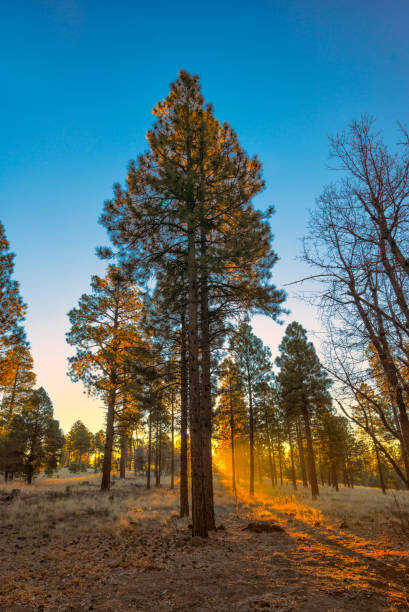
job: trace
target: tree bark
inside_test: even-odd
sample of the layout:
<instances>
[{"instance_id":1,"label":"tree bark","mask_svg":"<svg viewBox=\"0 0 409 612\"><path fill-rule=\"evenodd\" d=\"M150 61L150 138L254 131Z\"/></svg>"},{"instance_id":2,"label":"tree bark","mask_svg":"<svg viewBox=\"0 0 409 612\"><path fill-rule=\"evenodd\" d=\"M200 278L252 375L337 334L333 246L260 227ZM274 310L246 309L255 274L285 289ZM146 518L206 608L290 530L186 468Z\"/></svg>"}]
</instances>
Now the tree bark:
<instances>
[{"instance_id":1,"label":"tree bark","mask_svg":"<svg viewBox=\"0 0 409 612\"><path fill-rule=\"evenodd\" d=\"M296 425L297 432L297 436L298 450L301 475L304 487L308 487L308 483L307 476L305 461L304 452L303 442L301 432L301 428L298 419Z\"/></svg>"},{"instance_id":2,"label":"tree bark","mask_svg":"<svg viewBox=\"0 0 409 612\"><path fill-rule=\"evenodd\" d=\"M121 445L120 466L120 479L125 479L126 475L127 452L127 439L126 435L122 432L120 441Z\"/></svg>"},{"instance_id":3,"label":"tree bark","mask_svg":"<svg viewBox=\"0 0 409 612\"><path fill-rule=\"evenodd\" d=\"M230 426L231 448L232 474L232 490L235 497L237 499L236 478L235 455L235 439L234 441L235 431L234 417L232 397L231 379L229 380L230 412Z\"/></svg>"},{"instance_id":4,"label":"tree bark","mask_svg":"<svg viewBox=\"0 0 409 612\"><path fill-rule=\"evenodd\" d=\"M279 460L279 468L280 480L280 484L283 485L283 477L282 460L282 456L281 441L279 437L278 437L277 441Z\"/></svg>"},{"instance_id":5,"label":"tree bark","mask_svg":"<svg viewBox=\"0 0 409 612\"><path fill-rule=\"evenodd\" d=\"M332 485L335 489L337 492L339 489L338 478L335 461L333 459L331 462L332 483Z\"/></svg>"},{"instance_id":6,"label":"tree bark","mask_svg":"<svg viewBox=\"0 0 409 612\"><path fill-rule=\"evenodd\" d=\"M181 345L180 368L180 387L181 409L181 421L180 432L181 440L180 463L180 517L189 516L188 480L188 465L187 448L188 444L187 435L188 411L188 385L187 370L186 347L186 329L185 312L182 312L181 319Z\"/></svg>"},{"instance_id":7,"label":"tree bark","mask_svg":"<svg viewBox=\"0 0 409 612\"><path fill-rule=\"evenodd\" d=\"M200 279L200 290L201 306L200 310L201 346L201 382L200 393L203 439L203 461L207 524L208 530L216 530L213 489L212 452L211 442L212 438L212 411L211 388L211 358L209 329L208 288L207 265L207 252L205 232L202 227L201 232L201 242L200 265L201 272Z\"/></svg>"},{"instance_id":8,"label":"tree bark","mask_svg":"<svg viewBox=\"0 0 409 612\"><path fill-rule=\"evenodd\" d=\"M307 445L307 458L309 478L311 488L312 498L314 499L319 496L319 491L316 472L314 452L313 447L311 430L310 425L308 407L304 401L302 408Z\"/></svg>"},{"instance_id":9,"label":"tree bark","mask_svg":"<svg viewBox=\"0 0 409 612\"><path fill-rule=\"evenodd\" d=\"M155 435L155 470L154 468L155 476L155 486L158 487L159 485L159 447L160 441L159 434L159 423L157 420L156 424Z\"/></svg>"},{"instance_id":10,"label":"tree bark","mask_svg":"<svg viewBox=\"0 0 409 612\"><path fill-rule=\"evenodd\" d=\"M294 490L298 489L297 488L296 478L294 460L293 444L292 439L290 428L289 426L288 429L288 437L290 450L291 466L291 470L292 482Z\"/></svg>"},{"instance_id":11,"label":"tree bark","mask_svg":"<svg viewBox=\"0 0 409 612\"><path fill-rule=\"evenodd\" d=\"M268 411L266 405L264 405L264 410L266 426L267 445L268 453L269 466L270 476L273 489L277 482L275 471L275 466L273 465L272 448L270 430L269 424Z\"/></svg>"},{"instance_id":12,"label":"tree bark","mask_svg":"<svg viewBox=\"0 0 409 612\"><path fill-rule=\"evenodd\" d=\"M172 394L171 403L171 482L170 487L172 491L174 488L174 473L175 469L174 450L174 401L173 396Z\"/></svg>"},{"instance_id":13,"label":"tree bark","mask_svg":"<svg viewBox=\"0 0 409 612\"><path fill-rule=\"evenodd\" d=\"M246 365L247 371L247 384L248 388L249 408L249 440L250 462L250 495L254 497L254 417L253 402L252 385L250 369L248 359Z\"/></svg>"},{"instance_id":14,"label":"tree bark","mask_svg":"<svg viewBox=\"0 0 409 612\"><path fill-rule=\"evenodd\" d=\"M198 337L198 301L195 238L195 232L190 218L188 233L188 274L189 284L188 301L189 357L189 407L191 435L191 471L192 493L192 536L208 537L208 531L204 468L203 461L203 447L204 443L202 431L202 421L199 382Z\"/></svg>"},{"instance_id":15,"label":"tree bark","mask_svg":"<svg viewBox=\"0 0 409 612\"><path fill-rule=\"evenodd\" d=\"M114 433L115 401L116 403L116 388L114 387L111 391L109 397L107 411L107 416L106 431L104 453L102 474L101 487L101 491L108 491L110 488L110 481L112 462L112 453Z\"/></svg>"},{"instance_id":16,"label":"tree bark","mask_svg":"<svg viewBox=\"0 0 409 612\"><path fill-rule=\"evenodd\" d=\"M147 483L146 488L150 490L151 484L151 464L152 442L152 409L150 409L149 412L149 419L148 442L148 446L147 469Z\"/></svg>"},{"instance_id":17,"label":"tree bark","mask_svg":"<svg viewBox=\"0 0 409 612\"><path fill-rule=\"evenodd\" d=\"M159 420L158 435L159 433L158 442L158 463L157 482L157 487L158 485L160 488L161 483L162 467L162 419Z\"/></svg>"},{"instance_id":18,"label":"tree bark","mask_svg":"<svg viewBox=\"0 0 409 612\"><path fill-rule=\"evenodd\" d=\"M374 445L376 456L378 471L380 482L381 487L383 494L386 494L386 489L383 471L383 467L382 466L378 449L376 445Z\"/></svg>"}]
</instances>

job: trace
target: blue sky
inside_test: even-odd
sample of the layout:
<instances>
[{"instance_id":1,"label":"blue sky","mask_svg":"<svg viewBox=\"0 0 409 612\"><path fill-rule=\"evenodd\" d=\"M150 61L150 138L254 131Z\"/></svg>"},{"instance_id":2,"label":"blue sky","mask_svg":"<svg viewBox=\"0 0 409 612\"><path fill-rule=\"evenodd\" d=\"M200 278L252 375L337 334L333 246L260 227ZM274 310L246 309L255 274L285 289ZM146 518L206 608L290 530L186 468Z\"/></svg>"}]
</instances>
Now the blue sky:
<instances>
[{"instance_id":1,"label":"blue sky","mask_svg":"<svg viewBox=\"0 0 409 612\"><path fill-rule=\"evenodd\" d=\"M305 232L309 211L324 184L337 178L328 168L328 136L346 127L351 120L363 114L374 115L387 140L396 141L396 122L408 123L409 65L408 23L409 1L354 0L228 2L211 0L205 3L69 0L23 0L3 4L0 27L1 81L0 216L16 256L16 275L29 308L27 332L32 345L38 379L54 400L55 412L65 430L79 417L94 431L104 423L101 402L86 398L80 384L71 383L66 375L66 357L70 351L63 336L68 327L67 312L88 287L91 274L103 272L103 266L94 255L95 246L106 243L105 231L97 223L104 200L111 197L113 183L124 179L128 162L146 148L145 134L152 122L151 107L168 93L168 87L181 68L200 75L205 97L214 104L216 117L230 122L249 154L257 153L264 164L265 192L254 202L261 208L274 203L277 211L272 223L280 261L274 272L279 287L309 273L295 258L300 252L300 239ZM311 308L296 300L291 290L288 304L295 318L311 330L320 327ZM275 351L284 329L265 319L255 319L255 330Z\"/></svg>"}]
</instances>

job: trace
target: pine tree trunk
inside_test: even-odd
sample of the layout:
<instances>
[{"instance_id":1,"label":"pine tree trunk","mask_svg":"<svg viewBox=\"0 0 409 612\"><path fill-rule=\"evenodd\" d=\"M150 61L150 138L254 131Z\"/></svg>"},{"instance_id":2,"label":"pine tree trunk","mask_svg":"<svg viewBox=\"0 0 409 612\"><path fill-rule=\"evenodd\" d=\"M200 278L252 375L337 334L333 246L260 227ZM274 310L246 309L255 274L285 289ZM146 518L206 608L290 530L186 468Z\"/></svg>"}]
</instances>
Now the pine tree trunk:
<instances>
[{"instance_id":1,"label":"pine tree trunk","mask_svg":"<svg viewBox=\"0 0 409 612\"><path fill-rule=\"evenodd\" d=\"M249 440L250 462L250 495L254 497L254 420L253 403L252 384L250 371L248 359L246 364L247 368L247 380L249 403Z\"/></svg>"},{"instance_id":2,"label":"pine tree trunk","mask_svg":"<svg viewBox=\"0 0 409 612\"><path fill-rule=\"evenodd\" d=\"M155 437L155 466L154 470L155 474L155 486L158 487L159 485L159 425L158 420L156 424Z\"/></svg>"},{"instance_id":3,"label":"pine tree trunk","mask_svg":"<svg viewBox=\"0 0 409 612\"><path fill-rule=\"evenodd\" d=\"M346 459L347 463L347 467L349 479L350 485L351 488L355 488L354 487L353 475L349 459L348 455Z\"/></svg>"},{"instance_id":4,"label":"pine tree trunk","mask_svg":"<svg viewBox=\"0 0 409 612\"><path fill-rule=\"evenodd\" d=\"M278 480L278 476L276 464L276 459L274 447L272 440L271 443L271 455L273 472L274 480L274 485L272 486L277 486Z\"/></svg>"},{"instance_id":5,"label":"pine tree trunk","mask_svg":"<svg viewBox=\"0 0 409 612\"><path fill-rule=\"evenodd\" d=\"M133 449L133 469L134 475L136 475L138 466L137 465L137 458L138 454L137 452L138 446L138 442L137 437L136 439L132 441ZM136 434L137 436L137 431Z\"/></svg>"},{"instance_id":6,"label":"pine tree trunk","mask_svg":"<svg viewBox=\"0 0 409 612\"><path fill-rule=\"evenodd\" d=\"M320 477L321 481L321 485L324 486L325 482L325 478L323 468L322 462L320 462L319 467Z\"/></svg>"},{"instance_id":7,"label":"pine tree trunk","mask_svg":"<svg viewBox=\"0 0 409 612\"><path fill-rule=\"evenodd\" d=\"M343 464L343 475L344 487L350 487L349 479L347 471L346 463L344 457Z\"/></svg>"},{"instance_id":8,"label":"pine tree trunk","mask_svg":"<svg viewBox=\"0 0 409 612\"><path fill-rule=\"evenodd\" d=\"M290 428L289 426L288 429L288 436L290 452L291 464L291 470L292 482L294 490L298 489L297 488L295 469L294 460L293 444L292 439Z\"/></svg>"},{"instance_id":9,"label":"pine tree trunk","mask_svg":"<svg viewBox=\"0 0 409 612\"><path fill-rule=\"evenodd\" d=\"M277 447L278 445L279 464L280 484L283 485L283 478L282 459L282 455L281 442L279 438L278 437Z\"/></svg>"},{"instance_id":10,"label":"pine tree trunk","mask_svg":"<svg viewBox=\"0 0 409 612\"><path fill-rule=\"evenodd\" d=\"M181 416L181 422L180 435L181 439L180 462L180 517L189 516L188 481L187 433L188 411L188 388L187 371L186 348L186 330L185 313L182 311L181 320L181 346L180 369L180 376Z\"/></svg>"},{"instance_id":11,"label":"pine tree trunk","mask_svg":"<svg viewBox=\"0 0 409 612\"><path fill-rule=\"evenodd\" d=\"M234 417L232 396L231 379L229 380L229 384L230 412L230 427L231 449L232 475L232 488L233 494L237 499L236 478L235 455L235 440L234 442L235 430Z\"/></svg>"},{"instance_id":12,"label":"pine tree trunk","mask_svg":"<svg viewBox=\"0 0 409 612\"><path fill-rule=\"evenodd\" d=\"M151 484L151 465L152 443L152 412L150 408L149 415L149 420L148 443L148 447L147 470L147 483L146 488L150 490Z\"/></svg>"},{"instance_id":13,"label":"pine tree trunk","mask_svg":"<svg viewBox=\"0 0 409 612\"><path fill-rule=\"evenodd\" d=\"M307 475L305 461L303 443L300 424L298 420L296 426L297 432L297 436L298 450L301 475L304 487L308 487Z\"/></svg>"},{"instance_id":14,"label":"pine tree trunk","mask_svg":"<svg viewBox=\"0 0 409 612\"><path fill-rule=\"evenodd\" d=\"M170 487L172 491L174 488L174 473L175 469L174 446L174 402L173 397L172 395L171 404L171 482Z\"/></svg>"},{"instance_id":15,"label":"pine tree trunk","mask_svg":"<svg viewBox=\"0 0 409 612\"><path fill-rule=\"evenodd\" d=\"M203 444L201 408L199 385L198 335L197 325L198 321L198 301L194 227L190 220L188 232L188 262L189 296L188 313L189 343L189 408L191 437L191 470L192 492L192 536L208 537L206 496L205 491L205 480L203 460Z\"/></svg>"},{"instance_id":16,"label":"pine tree trunk","mask_svg":"<svg viewBox=\"0 0 409 612\"><path fill-rule=\"evenodd\" d=\"M380 458L378 449L376 445L374 445L376 456L378 471L380 483L383 494L386 494L386 489L383 471L383 469Z\"/></svg>"},{"instance_id":17,"label":"pine tree trunk","mask_svg":"<svg viewBox=\"0 0 409 612\"><path fill-rule=\"evenodd\" d=\"M331 465L332 479L332 485L335 489L337 491L339 490L338 477L335 463L332 459Z\"/></svg>"},{"instance_id":18,"label":"pine tree trunk","mask_svg":"<svg viewBox=\"0 0 409 612\"><path fill-rule=\"evenodd\" d=\"M266 426L267 446L268 452L269 466L270 476L273 489L276 484L275 470L275 466L273 466L272 449L269 423L267 407L264 404L264 410Z\"/></svg>"},{"instance_id":19,"label":"pine tree trunk","mask_svg":"<svg viewBox=\"0 0 409 612\"><path fill-rule=\"evenodd\" d=\"M212 457L212 449L211 445L212 435L212 411L211 388L211 362L209 327L208 295L207 260L206 239L203 229L201 231L201 242L200 265L201 272L200 279L200 290L201 306L200 310L201 346L201 383L200 392L202 423L203 441L203 460L207 524L208 530L216 530L214 507L213 484Z\"/></svg>"},{"instance_id":20,"label":"pine tree trunk","mask_svg":"<svg viewBox=\"0 0 409 612\"><path fill-rule=\"evenodd\" d=\"M132 471L133 453L134 449L133 440L133 431L131 431L130 437L128 440L127 449L129 452L127 456L127 467L128 471Z\"/></svg>"},{"instance_id":21,"label":"pine tree trunk","mask_svg":"<svg viewBox=\"0 0 409 612\"><path fill-rule=\"evenodd\" d=\"M110 479L112 463L112 453L114 433L115 399L116 401L116 387L110 393L108 404L107 415L106 431L104 453L102 474L101 487L101 491L108 491L110 488Z\"/></svg>"},{"instance_id":22,"label":"pine tree trunk","mask_svg":"<svg viewBox=\"0 0 409 612\"><path fill-rule=\"evenodd\" d=\"M200 186L198 194L199 198L200 226L200 332L201 366L200 393L202 428L202 444L206 513L208 530L216 530L214 507L212 457L212 409L211 386L211 358L210 345L209 322L208 268L207 253L207 236L208 228L206 219L205 186L206 126L202 119L200 134Z\"/></svg>"},{"instance_id":23,"label":"pine tree trunk","mask_svg":"<svg viewBox=\"0 0 409 612\"><path fill-rule=\"evenodd\" d=\"M33 470L32 466L30 463L27 468L27 473L26 471L27 477L27 484L30 485L32 484Z\"/></svg>"},{"instance_id":24,"label":"pine tree trunk","mask_svg":"<svg viewBox=\"0 0 409 612\"><path fill-rule=\"evenodd\" d=\"M310 426L308 408L304 401L302 408L307 445L307 459L309 478L311 488L312 498L314 499L319 496L319 491L316 472L315 461L312 438L311 430Z\"/></svg>"},{"instance_id":25,"label":"pine tree trunk","mask_svg":"<svg viewBox=\"0 0 409 612\"><path fill-rule=\"evenodd\" d=\"M126 475L127 450L127 438L125 434L121 434L120 443L120 448L121 452L120 459L120 479L125 479Z\"/></svg>"},{"instance_id":26,"label":"pine tree trunk","mask_svg":"<svg viewBox=\"0 0 409 612\"><path fill-rule=\"evenodd\" d=\"M162 421L160 418L158 432L159 433L158 444L158 469L157 486L159 486L159 488L161 484L162 464Z\"/></svg>"}]
</instances>

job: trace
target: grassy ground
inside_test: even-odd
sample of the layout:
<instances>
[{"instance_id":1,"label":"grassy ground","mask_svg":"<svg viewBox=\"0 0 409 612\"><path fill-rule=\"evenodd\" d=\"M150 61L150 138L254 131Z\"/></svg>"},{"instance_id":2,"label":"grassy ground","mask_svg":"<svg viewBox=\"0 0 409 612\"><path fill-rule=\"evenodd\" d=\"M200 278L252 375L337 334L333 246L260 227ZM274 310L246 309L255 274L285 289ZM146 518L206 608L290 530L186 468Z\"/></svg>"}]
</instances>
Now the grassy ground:
<instances>
[{"instance_id":1,"label":"grassy ground","mask_svg":"<svg viewBox=\"0 0 409 612\"><path fill-rule=\"evenodd\" d=\"M314 526L323 525L336 528L343 524L349 529L358 533L369 532L375 537L387 536L398 541L402 538L409 538L409 491L388 491L385 496L380 489L357 486L353 488L340 487L339 492L328 486L320 487L320 495L316 500L312 500L310 490L299 483L295 492L291 483L284 482L273 489L270 481L264 479L262 483L256 482L254 499L250 500L247 484L238 484L238 490L239 498L243 504L246 501L258 501L262 506L272 504L275 509L289 516ZM227 475L223 476L226 487L230 488L230 478Z\"/></svg>"},{"instance_id":2,"label":"grassy ground","mask_svg":"<svg viewBox=\"0 0 409 612\"><path fill-rule=\"evenodd\" d=\"M89 474L37 480L32 487L21 486L21 493L11 501L0 502L0 610L45 610L49 611L106 610L167 610L194 611L198 610L245 611L266 608L285 611L296 610L409 610L409 572L408 539L399 518L394 516L393 495L384 496L375 489L324 490L319 500L312 503L308 492L301 489L294 495L287 484L273 492L267 480L259 486L255 498L250 500L245 486L239 487L238 517L228 478L219 473L215 481L217 525L221 528L206 541L191 537L188 519L178 519L178 491L170 491L166 481L162 488L146 491L143 481L132 478L122 481L115 479L110 494L101 494L98 489L100 475ZM245 529L250 519L273 520L285 529L282 533L253 533ZM0 488L0 498L20 484L16 482ZM409 498L405 492L397 496L403 509Z\"/></svg>"}]
</instances>

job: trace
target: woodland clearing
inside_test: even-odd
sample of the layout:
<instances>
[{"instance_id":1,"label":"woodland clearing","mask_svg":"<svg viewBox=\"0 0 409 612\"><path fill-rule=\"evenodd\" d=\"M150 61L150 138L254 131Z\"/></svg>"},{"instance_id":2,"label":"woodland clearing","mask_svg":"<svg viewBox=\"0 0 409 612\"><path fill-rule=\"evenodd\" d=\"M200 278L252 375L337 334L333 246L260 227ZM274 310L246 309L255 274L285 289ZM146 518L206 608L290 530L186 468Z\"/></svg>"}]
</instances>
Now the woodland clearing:
<instances>
[{"instance_id":1,"label":"woodland clearing","mask_svg":"<svg viewBox=\"0 0 409 612\"><path fill-rule=\"evenodd\" d=\"M89 474L80 477L38 480L30 488L22 484L20 493L12 501L0 503L2 553L0 559L0 610L56 610L202 610L241 611L262 609L289 610L408 610L409 570L408 536L402 525L408 505L408 493L399 492L400 516L394 516L394 500L391 492L385 497L376 489L342 489L336 494L324 488L319 499L312 503L306 490L294 495L286 484L276 489L273 496L266 480L251 501L243 487L238 487L238 516L227 478L219 473L214 481L218 530L206 540L191 537L188 519L178 519L178 490L170 491L168 484L147 491L142 480L130 477L123 481L115 480L110 493L102 494L98 491L99 477ZM253 533L245 529L249 520L272 520L284 528L284 532ZM2 496L18 484L1 487Z\"/></svg>"}]
</instances>

